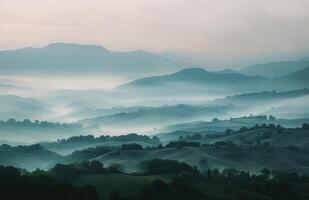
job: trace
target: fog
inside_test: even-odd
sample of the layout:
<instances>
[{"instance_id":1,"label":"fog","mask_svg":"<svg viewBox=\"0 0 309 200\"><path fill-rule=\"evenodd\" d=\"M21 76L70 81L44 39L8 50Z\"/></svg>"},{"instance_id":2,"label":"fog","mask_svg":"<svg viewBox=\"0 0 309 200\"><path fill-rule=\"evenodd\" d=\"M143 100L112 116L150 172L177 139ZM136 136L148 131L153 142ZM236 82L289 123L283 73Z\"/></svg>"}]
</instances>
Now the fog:
<instances>
[{"instance_id":1,"label":"fog","mask_svg":"<svg viewBox=\"0 0 309 200\"><path fill-rule=\"evenodd\" d=\"M12 85L1 92L0 120L7 121L10 117L20 121L25 119L65 123L74 123L81 124L84 128L77 130L81 134L90 134L99 136L103 134L119 135L131 133L148 134L154 134L159 133L167 126L200 121L211 122L215 117L224 120L252 115L273 115L278 118L292 119L305 118L309 117L307 110L308 104L308 90L283 93L270 92L265 94L262 89L251 88L253 97L247 98L246 95L251 93L246 90L249 84L234 91L215 84L202 85L183 82L179 82L157 86L127 87L126 83L131 83L129 78L99 77L90 77L64 76L58 77L32 76L6 76L1 78L3 83ZM45 131L44 135L34 137L40 129L33 127L22 133L27 139L23 142L54 140L59 136L65 138L72 136L71 130L61 130ZM9 130L9 135L3 135L3 139L15 143L19 141L17 135L22 132L20 128ZM225 97L234 95L239 95L231 99ZM58 135L53 135L55 131ZM28 134L33 137L28 138Z\"/></svg>"}]
</instances>

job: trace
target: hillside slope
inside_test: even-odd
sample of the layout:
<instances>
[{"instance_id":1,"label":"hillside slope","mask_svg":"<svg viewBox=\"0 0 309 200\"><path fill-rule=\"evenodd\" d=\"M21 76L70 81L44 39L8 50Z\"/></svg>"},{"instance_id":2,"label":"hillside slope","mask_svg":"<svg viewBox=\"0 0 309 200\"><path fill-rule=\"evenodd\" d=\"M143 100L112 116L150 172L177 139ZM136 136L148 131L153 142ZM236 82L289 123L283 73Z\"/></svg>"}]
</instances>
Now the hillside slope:
<instances>
[{"instance_id":1,"label":"hillside slope","mask_svg":"<svg viewBox=\"0 0 309 200\"><path fill-rule=\"evenodd\" d=\"M119 150L115 152L105 154L96 158L94 158L102 162L106 165L110 165L116 163L124 165L128 171L134 171L138 169L138 165L141 161L155 159L163 159L176 160L187 163L192 166L197 166L205 170L205 167L222 169L223 168L234 168L244 170L249 170L252 172L258 172L263 168L287 170L309 173L309 156L305 153L296 152L282 148L275 148L270 151L267 148L259 147L248 149L248 147L229 145L224 145L220 146L214 145L216 146L202 147L167 148L152 150ZM206 160L207 164L203 163L203 160Z\"/></svg>"},{"instance_id":2,"label":"hillside slope","mask_svg":"<svg viewBox=\"0 0 309 200\"><path fill-rule=\"evenodd\" d=\"M304 58L305 59L294 61L282 61L278 62L264 63L252 65L240 70L242 73L250 75L256 75L272 77L279 76L283 76L288 74L302 69L305 67L309 66L309 60Z\"/></svg>"},{"instance_id":3,"label":"hillside slope","mask_svg":"<svg viewBox=\"0 0 309 200\"><path fill-rule=\"evenodd\" d=\"M53 165L54 164L60 161L62 158L61 156L45 149L39 145L24 146L20 146L14 147L7 145L1 145L0 148L0 165L11 166L13 166L19 168L26 169L31 171L36 169L37 168L43 169L47 169Z\"/></svg>"}]
</instances>

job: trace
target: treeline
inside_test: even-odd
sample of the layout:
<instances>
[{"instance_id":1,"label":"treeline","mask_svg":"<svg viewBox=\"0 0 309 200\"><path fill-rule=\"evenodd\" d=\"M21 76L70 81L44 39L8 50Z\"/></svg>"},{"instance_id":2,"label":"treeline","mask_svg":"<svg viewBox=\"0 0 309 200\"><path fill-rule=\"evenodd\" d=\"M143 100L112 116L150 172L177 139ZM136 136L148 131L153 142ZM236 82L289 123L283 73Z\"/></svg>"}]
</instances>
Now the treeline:
<instances>
[{"instance_id":1,"label":"treeline","mask_svg":"<svg viewBox=\"0 0 309 200\"><path fill-rule=\"evenodd\" d=\"M91 160L93 161L84 161L76 163L66 164L57 164L46 172L39 170L36 172L32 172L35 173L45 173L58 180L64 181L68 181L70 182L81 176L86 175L94 174L99 175L99 174L116 173L123 173L123 169L121 165L117 164L109 165L111 166L106 167L100 162L96 160Z\"/></svg>"},{"instance_id":2,"label":"treeline","mask_svg":"<svg viewBox=\"0 0 309 200\"><path fill-rule=\"evenodd\" d=\"M150 161L146 161L145 170L146 168L146 174L179 174L168 182L159 179L150 184L145 186L140 192L139 197L124 197L117 193L112 193L110 196L110 200L122 200L126 199L135 200L152 199L150 200L169 199L211 199L216 200L220 199L239 200L304 200L309 198L309 179L308 175L302 175L292 172L285 172L274 170L265 169L261 170L260 174L252 174L248 171L241 171L231 168L221 170L215 169L209 169L204 172L199 172L196 168L177 161L163 160L158 159Z\"/></svg>"},{"instance_id":3,"label":"treeline","mask_svg":"<svg viewBox=\"0 0 309 200\"><path fill-rule=\"evenodd\" d=\"M228 121L227 119L223 120L217 118L213 118L212 121L213 122L220 122L229 121L233 121L237 120L236 121L240 119L249 119L264 120L277 120L275 119L277 118L272 115L266 116L268 115L252 115L251 113L251 115L235 118L230 118Z\"/></svg>"},{"instance_id":4,"label":"treeline","mask_svg":"<svg viewBox=\"0 0 309 200\"><path fill-rule=\"evenodd\" d=\"M174 160L152 159L154 160L148 160L140 162L139 166L140 170L140 173L144 175L151 175L170 174L177 174L183 172L185 172L190 173L194 175L198 175L200 173L199 172L196 167L192 167L189 165L185 163Z\"/></svg>"},{"instance_id":5,"label":"treeline","mask_svg":"<svg viewBox=\"0 0 309 200\"><path fill-rule=\"evenodd\" d=\"M109 200L155 200L170 199L185 200L189 199L202 200L220 200L222 199L235 200L306 200L309 196L309 176L291 172L286 172L275 170L264 169L258 174L252 174L248 171L241 171L231 168L221 170L217 169L208 169L202 172L196 168L178 161L170 160L156 159L140 162L140 171L130 176L152 176L171 177L156 180L149 184L145 184L139 192L133 196L125 196L116 192L111 192L109 196ZM82 188L75 187L68 183L81 176L90 174L95 175L111 173L123 173L120 166L114 165L107 167L96 160L66 165L60 163L47 171L37 170L31 173L26 172L10 167L0 167L0 199L9 200L14 199L26 199L37 200L42 199L73 200L97 200L98 196L94 187L90 186L86 186ZM107 187L114 187L111 184Z\"/></svg>"},{"instance_id":6,"label":"treeline","mask_svg":"<svg viewBox=\"0 0 309 200\"><path fill-rule=\"evenodd\" d=\"M66 128L73 129L71 128L77 129L81 129L83 128L81 124L74 124L60 123L56 123L45 121L40 121L38 120L32 121L28 119L24 119L23 121L18 121L12 118L13 119L9 119L6 121L0 120L0 127L26 127L45 128L57 128L68 129Z\"/></svg>"},{"instance_id":7,"label":"treeline","mask_svg":"<svg viewBox=\"0 0 309 200\"><path fill-rule=\"evenodd\" d=\"M259 92L251 93L244 93L239 95L231 96L226 97L227 100L248 100L252 99L257 100L262 99L260 100L265 100L265 98L275 99L276 98L293 98L308 94L309 94L309 90L308 88L304 88L304 89L295 90L284 92L277 92L276 90Z\"/></svg>"},{"instance_id":8,"label":"treeline","mask_svg":"<svg viewBox=\"0 0 309 200\"><path fill-rule=\"evenodd\" d=\"M182 136L178 136L178 141L198 141L203 139L214 138L219 138L235 134L243 133L247 131L257 130L262 129L268 129L270 130L264 132L261 136L261 139L265 139L269 138L274 134L279 134L285 131L291 131L296 133L298 131L308 131L309 129L309 124L306 123L302 124L302 126L298 128L287 128L280 126L282 125L276 125L271 123L269 124L257 124L254 126L249 128L247 127L243 127L237 130L227 129L225 130L224 134L208 134L194 133L190 135Z\"/></svg>"},{"instance_id":9,"label":"treeline","mask_svg":"<svg viewBox=\"0 0 309 200\"><path fill-rule=\"evenodd\" d=\"M132 134L116 136L103 135L98 137L96 137L92 135L88 135L74 136L67 139L65 139L57 140L57 142L51 143L49 143L49 145L56 144L54 145L65 144L84 143L89 143L87 144L96 143L100 143L112 141L124 142L128 142L132 141L137 142L144 142L156 145L160 144L160 142L159 138L155 136L151 137L144 135L140 135L133 133Z\"/></svg>"},{"instance_id":10,"label":"treeline","mask_svg":"<svg viewBox=\"0 0 309 200\"><path fill-rule=\"evenodd\" d=\"M0 150L4 151L8 151L23 152L31 152L44 150L45 152L45 150L41 145L37 144L27 146L27 145L11 146L6 144L2 144L1 146L0 144Z\"/></svg>"},{"instance_id":11,"label":"treeline","mask_svg":"<svg viewBox=\"0 0 309 200\"><path fill-rule=\"evenodd\" d=\"M95 188L91 186L87 186L80 188L68 183L65 183L58 181L43 173L30 173L22 172L16 168L10 167L6 167L0 166L0 200L19 200L23 199L32 200L97 200L99 199Z\"/></svg>"}]
</instances>

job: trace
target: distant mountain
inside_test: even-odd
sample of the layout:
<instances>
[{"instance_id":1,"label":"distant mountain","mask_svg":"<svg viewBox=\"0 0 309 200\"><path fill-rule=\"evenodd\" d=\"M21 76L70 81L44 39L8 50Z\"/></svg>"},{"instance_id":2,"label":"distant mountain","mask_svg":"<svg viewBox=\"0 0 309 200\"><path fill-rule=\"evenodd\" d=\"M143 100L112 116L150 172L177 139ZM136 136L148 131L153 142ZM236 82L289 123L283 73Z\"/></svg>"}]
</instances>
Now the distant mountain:
<instances>
[{"instance_id":1,"label":"distant mountain","mask_svg":"<svg viewBox=\"0 0 309 200\"><path fill-rule=\"evenodd\" d=\"M80 135L85 133L81 124L72 124L56 123L45 121L31 121L28 119L21 121L17 121L14 119L10 119L6 121L0 120L0 139L10 141L10 143L18 142L27 143L36 143L42 141L55 140L59 138L67 138L76 135Z\"/></svg>"},{"instance_id":2,"label":"distant mountain","mask_svg":"<svg viewBox=\"0 0 309 200\"><path fill-rule=\"evenodd\" d=\"M124 113L135 112L141 109L145 109L148 108L144 106L140 106L124 107L120 106L109 108L104 109L93 107L95 106L89 107L85 107L84 109L81 105L79 109L79 107L75 106L74 108L75 110L71 113L64 117L74 118L75 117L82 120L82 119L99 117L116 114L119 113Z\"/></svg>"},{"instance_id":3,"label":"distant mountain","mask_svg":"<svg viewBox=\"0 0 309 200\"><path fill-rule=\"evenodd\" d=\"M215 71L213 72L220 73L231 74L235 73L233 74L239 74L239 72L235 70L229 69L222 69L224 70Z\"/></svg>"},{"instance_id":4,"label":"distant mountain","mask_svg":"<svg viewBox=\"0 0 309 200\"><path fill-rule=\"evenodd\" d=\"M139 79L132 82L127 85L144 86L165 84L177 82L182 82L202 84L213 83L218 84L225 84L227 85L231 83L240 83L246 81L250 82L253 81L260 81L264 79L263 77L255 76L254 77L245 75L238 73L232 73L228 72L224 73L212 72L206 71L205 69L199 68L189 68L177 72L175 73L162 76L158 76L146 78Z\"/></svg>"},{"instance_id":5,"label":"distant mountain","mask_svg":"<svg viewBox=\"0 0 309 200\"><path fill-rule=\"evenodd\" d=\"M214 104L219 105L225 104L226 105L231 104L239 106L237 107L248 106L257 106L262 103L263 104L268 103L278 103L278 102L283 100L296 98L304 96L309 95L309 89L307 88L303 88L305 89L294 90L282 92L278 92L275 90L271 91L267 91L250 93L245 93L237 95L232 96L228 96L222 99L217 99L213 101Z\"/></svg>"},{"instance_id":6,"label":"distant mountain","mask_svg":"<svg viewBox=\"0 0 309 200\"><path fill-rule=\"evenodd\" d=\"M5 144L4 144L0 146L0 165L11 166L12 166L29 170L34 170L37 168L43 169L47 169L55 164L63 158L59 155L45 149L41 146L40 145L20 146L13 147Z\"/></svg>"},{"instance_id":7,"label":"distant mountain","mask_svg":"<svg viewBox=\"0 0 309 200\"><path fill-rule=\"evenodd\" d=\"M173 71L187 66L187 63L177 61L155 54L142 51L124 52L112 52L100 46L59 43L55 43L41 48L26 48L9 51L0 51L0 73L28 73L32 74L41 73L49 73L62 74L66 73L75 74L83 74L87 73L92 74L102 73L135 75L140 74L149 74Z\"/></svg>"},{"instance_id":8,"label":"distant mountain","mask_svg":"<svg viewBox=\"0 0 309 200\"><path fill-rule=\"evenodd\" d=\"M275 80L282 83L287 82L291 85L286 86L290 88L292 83L292 86L297 87L309 86L309 64L308 66L298 71L290 73L284 76L276 78Z\"/></svg>"},{"instance_id":9,"label":"distant mountain","mask_svg":"<svg viewBox=\"0 0 309 200\"><path fill-rule=\"evenodd\" d=\"M309 88L309 79L307 78L309 75L309 66L308 66L294 72L289 73L286 75L274 77L265 81L261 88L268 89L272 88L271 89L283 91L294 90L304 88Z\"/></svg>"},{"instance_id":10,"label":"distant mountain","mask_svg":"<svg viewBox=\"0 0 309 200\"><path fill-rule=\"evenodd\" d=\"M164 93L164 89L167 89L169 93L184 93L191 94L194 90L198 90L197 92L207 91L210 93L223 93L235 91L251 90L255 90L257 86L262 83L269 79L259 76L250 76L237 73L229 71L223 72L209 72L204 69L200 68L188 68L174 73L161 76L155 76L146 78L138 79L122 86L118 87L118 89L134 89L139 90L148 88L148 90L152 87L151 93L154 93L156 88L159 92Z\"/></svg>"},{"instance_id":11,"label":"distant mountain","mask_svg":"<svg viewBox=\"0 0 309 200\"><path fill-rule=\"evenodd\" d=\"M296 61L287 61L275 62L252 65L240 70L238 70L242 73L249 75L255 75L266 76L270 77L283 76L293 72L295 72L304 68L305 67L309 66L309 59L304 58L304 59Z\"/></svg>"},{"instance_id":12,"label":"distant mountain","mask_svg":"<svg viewBox=\"0 0 309 200\"><path fill-rule=\"evenodd\" d=\"M22 120L26 118L30 119L34 119L38 117L42 114L46 112L47 110L46 106L41 102L35 99L31 98L21 97L13 95L0 95L0 120L6 120L10 118L14 118L20 120Z\"/></svg>"},{"instance_id":13,"label":"distant mountain","mask_svg":"<svg viewBox=\"0 0 309 200\"><path fill-rule=\"evenodd\" d=\"M309 87L309 67L305 67L300 70L288 74L283 76L278 76L273 78L269 78L261 76L252 76L246 75L229 70L226 70L214 72L207 71L201 68L190 68L179 71L178 72L161 76L155 76L136 80L120 86L116 89L135 92L140 95L147 92L150 95L163 95L167 94L174 95L192 95L215 94L222 94L226 95L244 92L261 92L267 90L278 90L282 91L293 90Z\"/></svg>"}]
</instances>

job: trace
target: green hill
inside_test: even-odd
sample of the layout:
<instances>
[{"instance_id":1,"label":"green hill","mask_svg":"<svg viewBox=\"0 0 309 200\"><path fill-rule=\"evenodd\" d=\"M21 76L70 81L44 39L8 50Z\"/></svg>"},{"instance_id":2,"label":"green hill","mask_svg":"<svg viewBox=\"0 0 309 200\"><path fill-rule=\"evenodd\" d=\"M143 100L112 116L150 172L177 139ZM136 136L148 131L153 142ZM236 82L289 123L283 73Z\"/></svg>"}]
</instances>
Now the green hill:
<instances>
[{"instance_id":1,"label":"green hill","mask_svg":"<svg viewBox=\"0 0 309 200\"><path fill-rule=\"evenodd\" d=\"M49 151L45 149L41 146L40 145L20 146L13 147L8 145L1 145L0 148L0 165L9 166L13 166L19 168L26 169L31 171L36 169L37 168L43 169L47 169L57 162L61 161L62 157L59 155L53 152Z\"/></svg>"}]
</instances>

